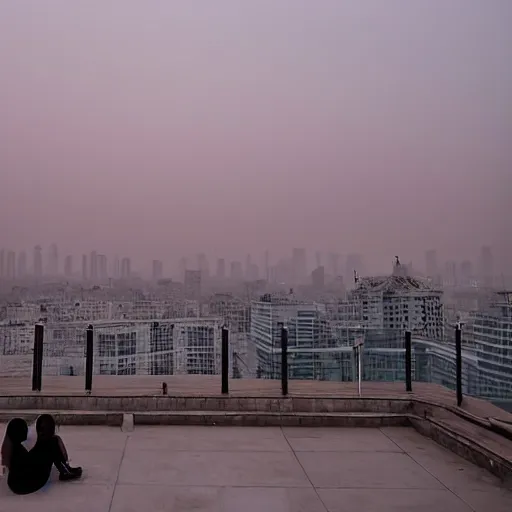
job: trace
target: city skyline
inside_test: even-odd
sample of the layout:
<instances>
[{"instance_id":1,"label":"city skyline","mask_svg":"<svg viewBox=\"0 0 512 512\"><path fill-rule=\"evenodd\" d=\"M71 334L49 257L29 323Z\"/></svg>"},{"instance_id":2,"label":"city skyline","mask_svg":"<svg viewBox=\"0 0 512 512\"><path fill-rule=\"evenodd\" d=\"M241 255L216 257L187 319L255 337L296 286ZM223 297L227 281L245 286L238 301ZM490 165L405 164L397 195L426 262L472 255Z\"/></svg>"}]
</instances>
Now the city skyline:
<instances>
[{"instance_id":1,"label":"city skyline","mask_svg":"<svg viewBox=\"0 0 512 512\"><path fill-rule=\"evenodd\" d=\"M247 254L244 262L217 256L212 258L203 252L199 253L193 258L183 256L171 262L154 258L142 266L134 266L131 256L107 255L94 250L81 256L81 265L76 265L74 255L67 254L60 261L58 244L52 243L47 250L45 259L43 247L36 245L33 250L32 264L27 263L27 251L18 252L0 247L0 279L14 279L41 278L45 276L73 278L81 277L83 281L104 282L109 278L126 279L135 276L157 280L172 277L184 281L186 270L199 270L203 278L246 280L275 280L277 275L291 284L303 283L306 276L314 282L319 279L324 282L324 274L344 277L345 283L351 282L359 276L380 274L385 276L390 266L381 273L367 267L365 255L354 253L347 254L314 252L301 248L293 248L286 257L272 259L268 250L264 252L261 258L253 259L253 255ZM416 264L395 254L392 260L393 267L398 262L414 274L427 276L440 285L442 279L453 284L476 285L477 279L491 287L500 279L503 284L512 278L497 266L493 247L481 246L478 255L460 260L443 259L435 249L425 250L423 262Z\"/></svg>"}]
</instances>

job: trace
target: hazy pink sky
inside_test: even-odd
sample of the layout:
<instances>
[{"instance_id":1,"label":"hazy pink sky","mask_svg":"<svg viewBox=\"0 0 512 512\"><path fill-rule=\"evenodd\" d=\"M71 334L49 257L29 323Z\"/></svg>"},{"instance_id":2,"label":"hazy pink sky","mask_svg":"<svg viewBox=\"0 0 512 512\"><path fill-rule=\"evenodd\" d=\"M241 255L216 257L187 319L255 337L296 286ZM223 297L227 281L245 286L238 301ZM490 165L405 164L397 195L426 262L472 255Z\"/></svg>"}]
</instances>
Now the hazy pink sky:
<instances>
[{"instance_id":1,"label":"hazy pink sky","mask_svg":"<svg viewBox=\"0 0 512 512\"><path fill-rule=\"evenodd\" d=\"M212 1L132 0L1 0L0 11L0 246L18 249L57 242L63 252L95 249L108 253L131 254L140 260L155 257L170 259L202 250L212 255L239 256L271 249L276 255L294 247L364 253L371 264L384 260L385 267L396 253L406 260L423 259L423 250L437 247L441 257L473 257L481 244L492 244L497 251L511 253L512 131L512 4L511 0L218 0Z\"/></svg>"}]
</instances>

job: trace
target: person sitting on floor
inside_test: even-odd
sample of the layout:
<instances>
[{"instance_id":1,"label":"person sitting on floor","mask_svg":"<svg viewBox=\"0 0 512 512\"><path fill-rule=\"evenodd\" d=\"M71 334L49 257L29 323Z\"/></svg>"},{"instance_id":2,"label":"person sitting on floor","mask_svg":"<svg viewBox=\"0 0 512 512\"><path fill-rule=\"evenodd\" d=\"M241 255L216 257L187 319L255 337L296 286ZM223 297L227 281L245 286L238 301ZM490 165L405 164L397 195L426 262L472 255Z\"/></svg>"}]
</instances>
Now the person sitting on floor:
<instances>
[{"instance_id":1,"label":"person sitting on floor","mask_svg":"<svg viewBox=\"0 0 512 512\"><path fill-rule=\"evenodd\" d=\"M8 469L7 485L15 494L28 494L38 491L49 481L52 465L55 465L59 473L60 481L74 480L82 476L82 468L72 468L68 463L68 455L62 439L55 434L56 426L54 418L48 414L44 414L38 417L36 424L37 440L35 446L29 451L22 445L27 440L28 430L27 422L20 418L15 418L10 421L7 427L1 451L3 465Z\"/></svg>"}]
</instances>

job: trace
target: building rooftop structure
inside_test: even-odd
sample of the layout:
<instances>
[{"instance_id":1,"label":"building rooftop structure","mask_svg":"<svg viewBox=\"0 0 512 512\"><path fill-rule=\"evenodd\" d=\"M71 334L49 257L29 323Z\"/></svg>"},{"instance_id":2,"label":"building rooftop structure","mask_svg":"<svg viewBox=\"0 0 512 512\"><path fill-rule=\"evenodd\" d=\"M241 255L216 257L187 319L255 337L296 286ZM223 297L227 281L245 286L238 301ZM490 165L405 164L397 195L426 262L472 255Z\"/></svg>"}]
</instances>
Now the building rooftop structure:
<instances>
[{"instance_id":1,"label":"building rooftop structure","mask_svg":"<svg viewBox=\"0 0 512 512\"><path fill-rule=\"evenodd\" d=\"M356 290L360 290L362 289L371 291L390 292L417 291L425 291L434 290L429 280L418 277L391 274L387 276L380 276L360 278Z\"/></svg>"}]
</instances>

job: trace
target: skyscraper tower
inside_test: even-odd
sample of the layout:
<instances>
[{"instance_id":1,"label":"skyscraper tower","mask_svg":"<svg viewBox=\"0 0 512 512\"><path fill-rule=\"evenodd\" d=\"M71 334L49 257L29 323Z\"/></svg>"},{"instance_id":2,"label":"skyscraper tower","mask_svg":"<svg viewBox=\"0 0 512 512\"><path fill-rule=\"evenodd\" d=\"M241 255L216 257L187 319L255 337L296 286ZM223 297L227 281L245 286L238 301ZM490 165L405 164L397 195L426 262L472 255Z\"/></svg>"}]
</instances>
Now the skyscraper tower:
<instances>
[{"instance_id":1,"label":"skyscraper tower","mask_svg":"<svg viewBox=\"0 0 512 512\"><path fill-rule=\"evenodd\" d=\"M185 294L187 298L192 299L198 299L201 294L201 271L197 270L186 270L185 273L184 284Z\"/></svg>"},{"instance_id":2,"label":"skyscraper tower","mask_svg":"<svg viewBox=\"0 0 512 512\"><path fill-rule=\"evenodd\" d=\"M200 253L197 257L197 263L198 269L201 273L201 276L207 278L209 275L209 265L207 257L204 253Z\"/></svg>"},{"instance_id":3,"label":"skyscraper tower","mask_svg":"<svg viewBox=\"0 0 512 512\"><path fill-rule=\"evenodd\" d=\"M34 277L37 279L41 279L43 275L43 263L42 250L41 246L37 245L34 249L34 258L33 265Z\"/></svg>"},{"instance_id":4,"label":"skyscraper tower","mask_svg":"<svg viewBox=\"0 0 512 512\"><path fill-rule=\"evenodd\" d=\"M322 255L320 251L316 251L315 255L316 261L316 268L318 268L322 266Z\"/></svg>"},{"instance_id":5,"label":"skyscraper tower","mask_svg":"<svg viewBox=\"0 0 512 512\"><path fill-rule=\"evenodd\" d=\"M72 277L73 273L73 259L71 255L67 255L64 261L64 269L65 277L68 278Z\"/></svg>"},{"instance_id":6,"label":"skyscraper tower","mask_svg":"<svg viewBox=\"0 0 512 512\"><path fill-rule=\"evenodd\" d=\"M128 257L124 257L121 262L121 278L124 279L129 279L131 275L131 259Z\"/></svg>"},{"instance_id":7,"label":"skyscraper tower","mask_svg":"<svg viewBox=\"0 0 512 512\"><path fill-rule=\"evenodd\" d=\"M296 284L302 284L306 280L307 276L306 249L302 248L294 248L292 255L292 261L293 283Z\"/></svg>"},{"instance_id":8,"label":"skyscraper tower","mask_svg":"<svg viewBox=\"0 0 512 512\"><path fill-rule=\"evenodd\" d=\"M121 276L120 258L116 255L114 258L112 270L112 274L114 279L119 279Z\"/></svg>"},{"instance_id":9,"label":"skyscraper tower","mask_svg":"<svg viewBox=\"0 0 512 512\"><path fill-rule=\"evenodd\" d=\"M178 268L179 275L179 279L184 280L186 270L188 269L188 262L186 257L182 257L179 261Z\"/></svg>"},{"instance_id":10,"label":"skyscraper tower","mask_svg":"<svg viewBox=\"0 0 512 512\"><path fill-rule=\"evenodd\" d=\"M54 242L50 247L49 252L48 269L48 273L50 276L54 276L58 275L59 270L58 251L57 245Z\"/></svg>"},{"instance_id":11,"label":"skyscraper tower","mask_svg":"<svg viewBox=\"0 0 512 512\"><path fill-rule=\"evenodd\" d=\"M88 279L88 264L87 255L84 254L82 257L82 279L85 281L89 280Z\"/></svg>"},{"instance_id":12,"label":"skyscraper tower","mask_svg":"<svg viewBox=\"0 0 512 512\"><path fill-rule=\"evenodd\" d=\"M98 278L98 269L97 264L98 264L96 251L92 251L90 254L90 279L95 282Z\"/></svg>"},{"instance_id":13,"label":"skyscraper tower","mask_svg":"<svg viewBox=\"0 0 512 512\"><path fill-rule=\"evenodd\" d=\"M98 278L103 282L107 280L108 278L107 262L107 258L106 255L102 254L98 254L96 257L96 262Z\"/></svg>"},{"instance_id":14,"label":"skyscraper tower","mask_svg":"<svg viewBox=\"0 0 512 512\"><path fill-rule=\"evenodd\" d=\"M161 260L153 260L152 265L152 278L155 282L160 280L163 276L163 264Z\"/></svg>"},{"instance_id":15,"label":"skyscraper tower","mask_svg":"<svg viewBox=\"0 0 512 512\"><path fill-rule=\"evenodd\" d=\"M226 270L225 259L220 257L217 261L216 274L217 279L224 279L226 276Z\"/></svg>"},{"instance_id":16,"label":"skyscraper tower","mask_svg":"<svg viewBox=\"0 0 512 512\"><path fill-rule=\"evenodd\" d=\"M17 276L22 279L26 277L27 273L27 256L25 251L21 251L18 255L17 264Z\"/></svg>"}]
</instances>

